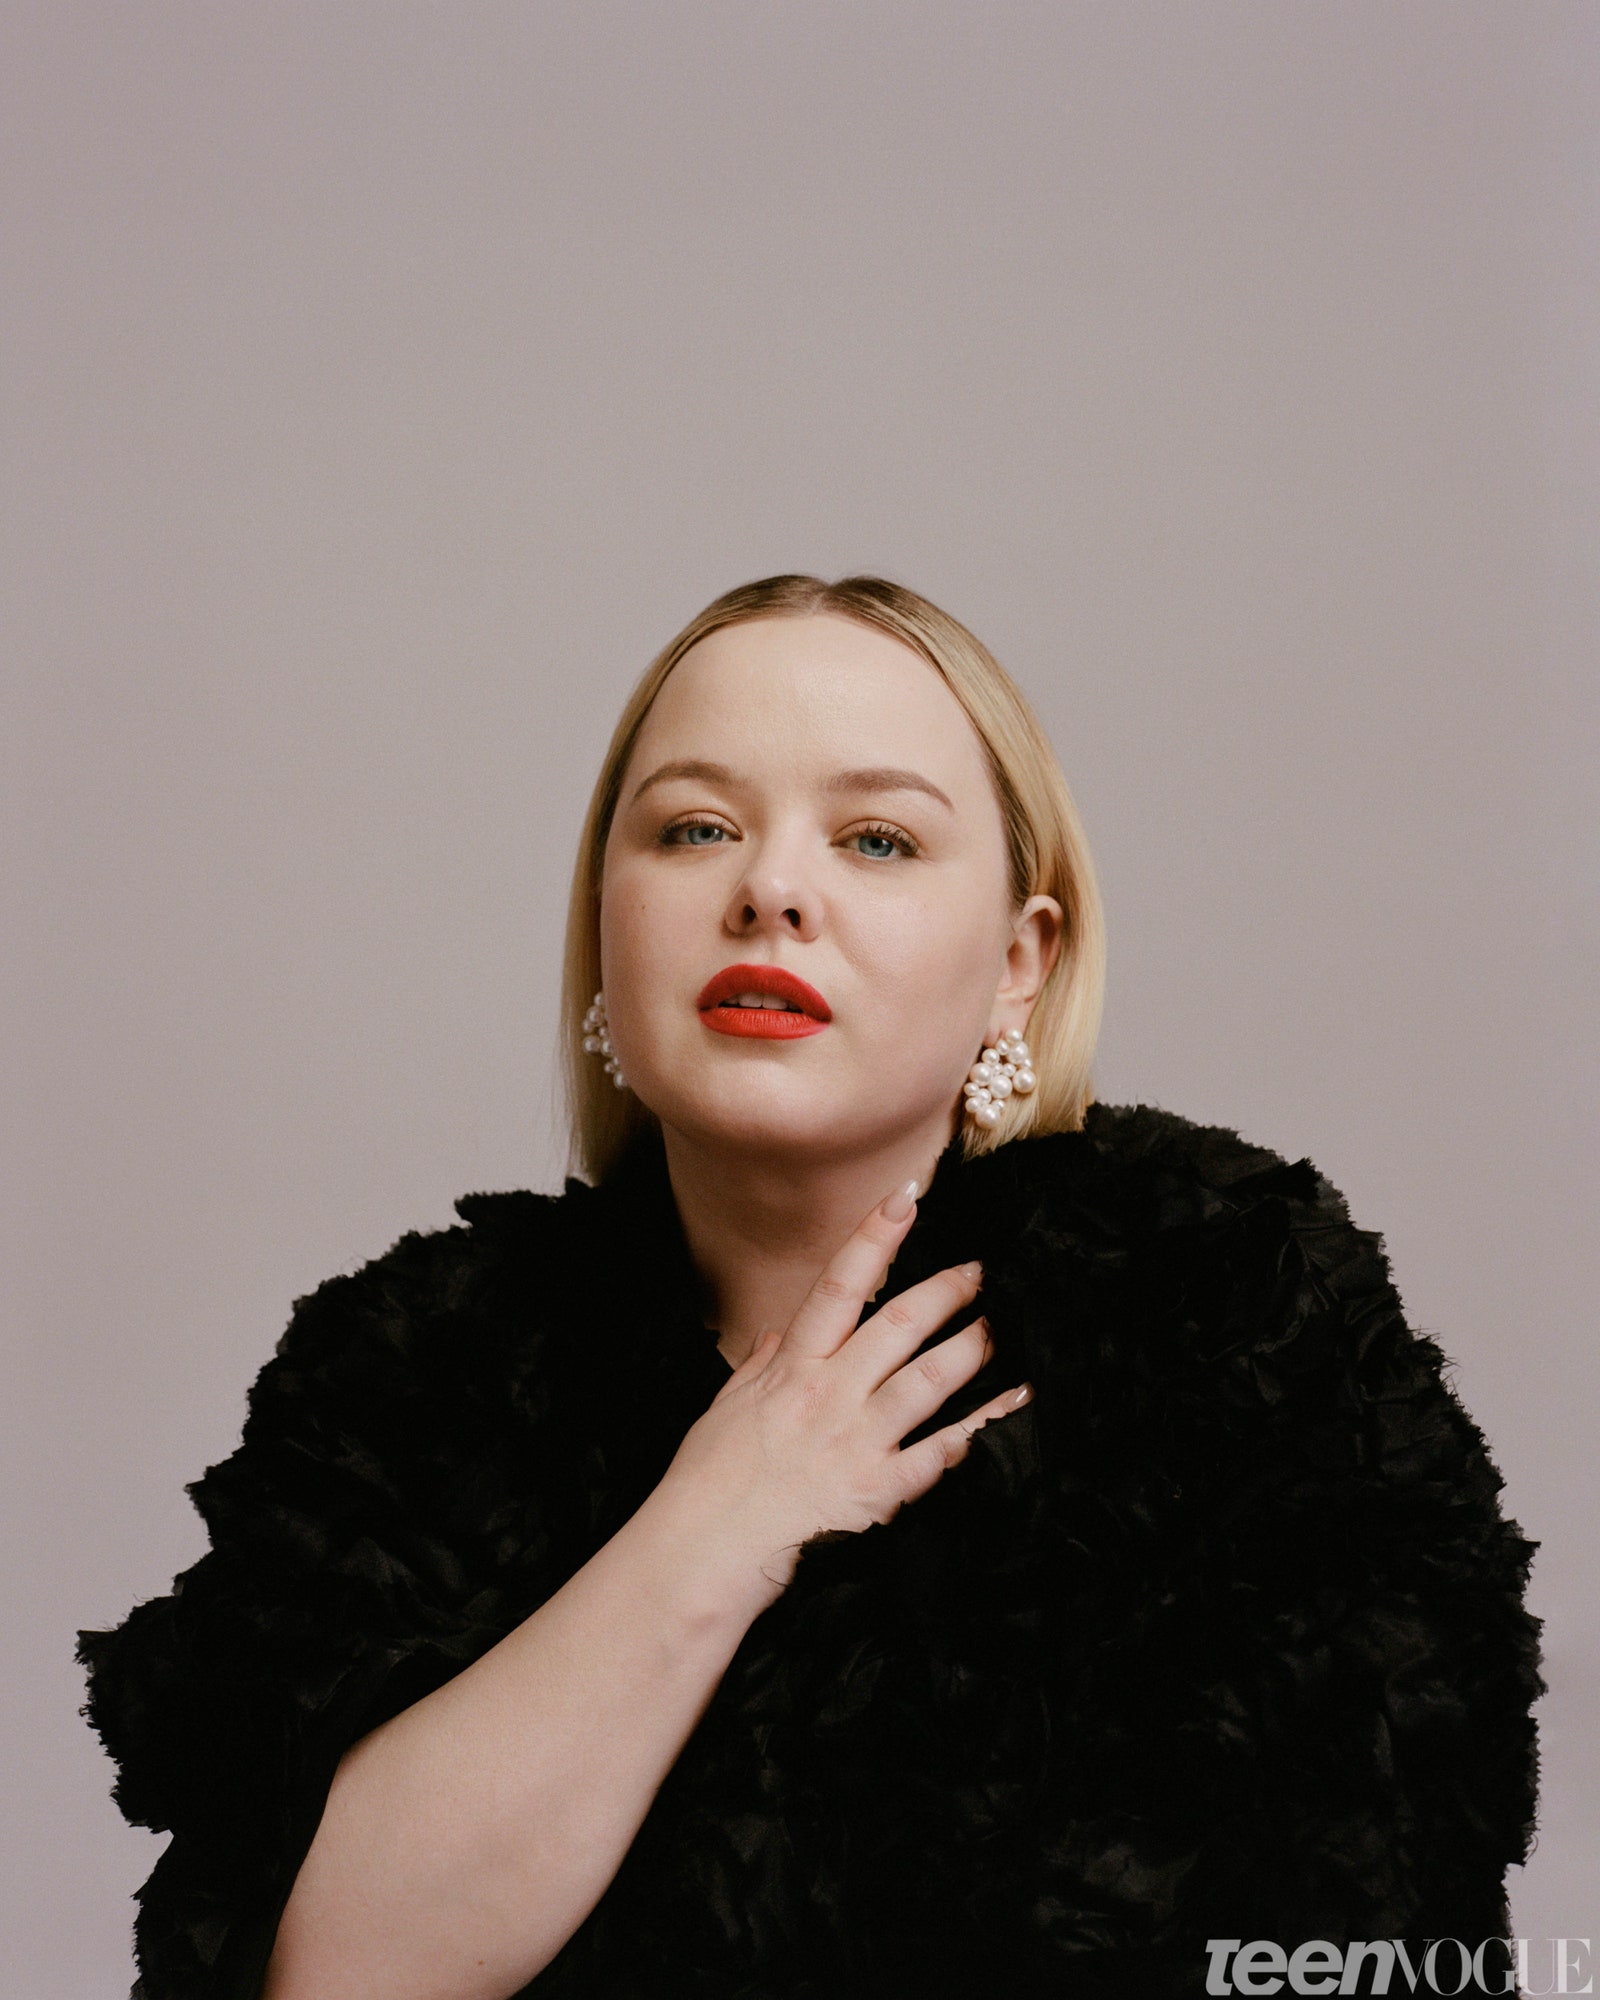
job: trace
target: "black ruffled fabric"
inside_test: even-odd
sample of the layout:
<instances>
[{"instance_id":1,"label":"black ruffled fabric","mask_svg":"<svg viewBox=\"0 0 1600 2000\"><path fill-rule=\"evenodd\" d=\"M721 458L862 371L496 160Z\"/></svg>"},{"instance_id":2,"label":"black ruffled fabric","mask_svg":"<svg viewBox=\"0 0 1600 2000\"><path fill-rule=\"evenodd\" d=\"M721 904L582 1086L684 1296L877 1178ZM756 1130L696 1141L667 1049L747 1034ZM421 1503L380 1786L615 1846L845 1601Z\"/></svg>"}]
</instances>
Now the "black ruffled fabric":
<instances>
[{"instance_id":1,"label":"black ruffled fabric","mask_svg":"<svg viewBox=\"0 0 1600 2000\"><path fill-rule=\"evenodd\" d=\"M791 1589L753 1624L604 1898L526 1993L544 2000L812 2000L936 1993L1160 2000L1204 1992L1205 1939L1504 1938L1506 1867L1525 1857L1535 1812L1538 1627L1523 1605L1531 1545L1499 1511L1500 1480L1432 1342L1407 1327L1381 1245L1316 1170L1158 1109L1094 1105L1082 1132L1019 1140L969 1162L951 1142L880 1296L976 1255L997 1354L925 1430L1027 1377L1036 1400L978 1433L968 1458L887 1525L806 1545ZM600 1187L463 1196L456 1228L417 1234L302 1300L252 1390L241 1446L188 1488L210 1532L210 1552L114 1631L79 1634L90 1718L121 1769L114 1797L128 1820L173 1835L139 1898L136 2000L256 2000L279 1918L345 1748L475 1660L550 1596L640 1505L725 1377L655 1139L643 1142Z\"/></svg>"}]
</instances>

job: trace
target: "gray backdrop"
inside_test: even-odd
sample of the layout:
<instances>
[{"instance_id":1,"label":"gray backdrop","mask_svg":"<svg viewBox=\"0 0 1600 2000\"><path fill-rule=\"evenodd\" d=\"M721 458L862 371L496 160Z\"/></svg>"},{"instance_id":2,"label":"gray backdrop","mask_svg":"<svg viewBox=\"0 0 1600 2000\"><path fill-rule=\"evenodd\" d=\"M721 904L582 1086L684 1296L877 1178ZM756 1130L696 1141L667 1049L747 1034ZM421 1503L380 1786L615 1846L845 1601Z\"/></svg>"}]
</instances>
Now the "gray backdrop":
<instances>
[{"instance_id":1,"label":"gray backdrop","mask_svg":"<svg viewBox=\"0 0 1600 2000\"><path fill-rule=\"evenodd\" d=\"M124 1992L131 1893L161 1847L117 1818L70 1654L76 1625L114 1623L203 1550L183 1484L228 1451L292 1299L479 1189L557 1184L551 1065L564 892L582 804L621 697L649 654L714 592L779 568L880 568L943 602L996 648L1038 705L1076 790L1104 878L1113 955L1099 1094L1155 1102L1318 1162L1387 1241L1411 1319L1443 1342L1532 1536L1549 1653L1543 1836L1513 1892L1524 1934L1600 1934L1595 1727L1600 1647L1591 1433L1600 1371L1584 1286L1594 1190L1594 826L1579 797L1592 760L1600 10L1586 0L1335 0L580 5L9 2L3 24L7 431L4 975L14 1107L6 1198L8 1689L3 1992L27 2000Z\"/></svg>"}]
</instances>

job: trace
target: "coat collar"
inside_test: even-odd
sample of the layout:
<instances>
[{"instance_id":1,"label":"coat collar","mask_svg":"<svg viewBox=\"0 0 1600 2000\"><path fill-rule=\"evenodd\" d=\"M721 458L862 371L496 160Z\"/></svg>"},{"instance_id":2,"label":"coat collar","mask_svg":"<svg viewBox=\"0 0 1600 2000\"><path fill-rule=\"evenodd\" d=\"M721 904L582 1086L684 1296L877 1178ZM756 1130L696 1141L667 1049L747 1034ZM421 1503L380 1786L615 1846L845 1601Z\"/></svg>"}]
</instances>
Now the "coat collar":
<instances>
[{"instance_id":1,"label":"coat collar","mask_svg":"<svg viewBox=\"0 0 1600 2000\"><path fill-rule=\"evenodd\" d=\"M713 1394L731 1371L706 1320L708 1301L682 1229L659 1130L653 1126L640 1134L597 1187L568 1182L568 1196L581 1193L592 1229L589 1263L610 1303L609 1319L625 1336L631 1364L654 1391L664 1392L669 1378L681 1377ZM945 1147L875 1306L943 1268L975 1257L984 1263L986 1280L1002 1281L1020 1237L1085 1192L1103 1156L1113 1113L1092 1105L1083 1131L1018 1138L986 1154L965 1158L959 1133ZM947 1333L986 1308L986 1298L947 1324Z\"/></svg>"}]
</instances>

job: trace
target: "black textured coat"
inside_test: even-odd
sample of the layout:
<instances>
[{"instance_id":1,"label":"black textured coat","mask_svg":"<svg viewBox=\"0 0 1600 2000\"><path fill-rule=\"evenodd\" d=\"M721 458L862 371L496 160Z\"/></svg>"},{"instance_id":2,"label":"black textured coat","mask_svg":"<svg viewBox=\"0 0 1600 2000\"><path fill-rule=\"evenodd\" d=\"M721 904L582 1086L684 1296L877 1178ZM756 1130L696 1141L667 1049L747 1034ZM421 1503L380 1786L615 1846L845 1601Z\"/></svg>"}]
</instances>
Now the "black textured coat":
<instances>
[{"instance_id":1,"label":"black textured coat","mask_svg":"<svg viewBox=\"0 0 1600 2000\"><path fill-rule=\"evenodd\" d=\"M1504 1871L1524 1856L1534 1813L1537 1626L1522 1604L1531 1546L1498 1509L1499 1478L1430 1341L1407 1328L1381 1245L1314 1169L1154 1108L1093 1106L1083 1132L1020 1140L970 1162L948 1148L879 1298L972 1255L985 1263L983 1310L997 1354L914 1438L1026 1377L1036 1400L978 1433L969 1457L887 1525L807 1544L790 1590L752 1625L604 1898L528 1993L587 2000L958 1994L1149 1999L1204 1991L1204 1941L1505 1936ZM637 1509L728 1372L704 1320L657 1138L642 1143L600 1187L463 1196L458 1227L404 1236L386 1255L304 1298L252 1390L241 1446L188 1488L211 1533L211 1552L113 1631L80 1634L92 1721L122 1768L115 1798L129 1820L173 1835L142 1892L137 1937L144 2000L251 2000L343 1749L474 1661L554 1592Z\"/></svg>"}]
</instances>

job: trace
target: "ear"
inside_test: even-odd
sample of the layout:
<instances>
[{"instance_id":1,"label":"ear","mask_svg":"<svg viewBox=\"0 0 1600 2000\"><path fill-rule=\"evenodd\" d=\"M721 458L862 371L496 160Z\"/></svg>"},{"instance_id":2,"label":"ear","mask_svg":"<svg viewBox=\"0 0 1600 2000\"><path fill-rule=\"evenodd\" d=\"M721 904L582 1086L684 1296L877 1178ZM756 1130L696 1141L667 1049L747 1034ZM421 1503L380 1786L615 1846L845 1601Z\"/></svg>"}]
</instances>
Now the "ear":
<instances>
[{"instance_id":1,"label":"ear","mask_svg":"<svg viewBox=\"0 0 1600 2000\"><path fill-rule=\"evenodd\" d=\"M1058 957L1064 941L1065 919L1060 903L1045 894L1030 897L1015 919L1012 938L1005 955L1003 974L991 1013L989 1041L993 1042L1010 1027L1024 1033L1035 1002Z\"/></svg>"}]
</instances>

